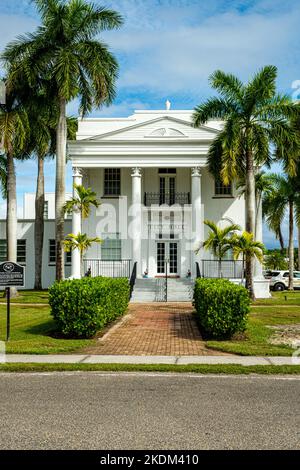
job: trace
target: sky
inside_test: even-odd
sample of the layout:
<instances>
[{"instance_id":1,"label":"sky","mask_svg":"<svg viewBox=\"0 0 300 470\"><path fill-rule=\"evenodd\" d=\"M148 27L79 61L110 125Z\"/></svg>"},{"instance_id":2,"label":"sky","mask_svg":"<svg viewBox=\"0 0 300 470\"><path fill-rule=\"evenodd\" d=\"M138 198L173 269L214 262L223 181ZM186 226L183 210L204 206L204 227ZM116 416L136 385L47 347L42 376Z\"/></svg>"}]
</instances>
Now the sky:
<instances>
[{"instance_id":1,"label":"sky","mask_svg":"<svg viewBox=\"0 0 300 470\"><path fill-rule=\"evenodd\" d=\"M247 81L259 68L267 64L275 64L278 68L278 91L300 98L300 43L299 39L300 7L300 0L209 0L95 0L93 2L119 11L124 16L124 25L120 30L103 33L100 39L107 43L118 59L120 66L116 100L110 107L94 111L91 116L113 117L131 115L134 109L162 109L167 98L172 102L172 109L192 109L202 101L213 95L208 80L209 75L217 69L236 74L243 80ZM20 34L34 31L40 22L32 0L0 0L0 51L10 41ZM32 160L17 165L18 213L22 215L23 192L35 192L36 161ZM54 191L54 162L48 161L46 165L46 191ZM274 246L274 237L264 228L264 240L267 246ZM77 102L69 104L69 114L77 115ZM67 178L67 189L71 190L72 181L70 167L68 167ZM0 218L5 215L5 202L0 200ZM287 238L286 226L284 232Z\"/></svg>"}]
</instances>

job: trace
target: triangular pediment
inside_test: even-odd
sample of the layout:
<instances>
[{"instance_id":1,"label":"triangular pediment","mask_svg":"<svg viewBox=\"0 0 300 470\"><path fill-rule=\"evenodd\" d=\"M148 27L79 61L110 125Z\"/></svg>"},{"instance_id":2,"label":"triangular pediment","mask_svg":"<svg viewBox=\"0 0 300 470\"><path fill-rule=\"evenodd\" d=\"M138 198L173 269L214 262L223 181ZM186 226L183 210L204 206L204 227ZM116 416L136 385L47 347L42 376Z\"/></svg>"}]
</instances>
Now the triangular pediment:
<instances>
[{"instance_id":1,"label":"triangular pediment","mask_svg":"<svg viewBox=\"0 0 300 470\"><path fill-rule=\"evenodd\" d=\"M193 127L190 121L185 120L169 116L162 116L157 118L137 123L126 127L90 137L86 141L96 141L107 140L111 141L118 140L177 140L175 139L182 140L190 139L201 140L212 140L219 131L208 126L202 126L198 128Z\"/></svg>"}]
</instances>

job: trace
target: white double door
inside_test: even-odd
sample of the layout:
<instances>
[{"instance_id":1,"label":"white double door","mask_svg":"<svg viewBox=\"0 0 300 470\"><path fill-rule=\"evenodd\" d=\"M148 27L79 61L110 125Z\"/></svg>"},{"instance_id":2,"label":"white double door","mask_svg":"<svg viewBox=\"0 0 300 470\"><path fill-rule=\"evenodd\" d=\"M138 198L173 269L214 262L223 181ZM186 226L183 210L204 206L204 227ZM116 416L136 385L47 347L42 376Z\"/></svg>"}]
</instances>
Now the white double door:
<instances>
[{"instance_id":1,"label":"white double door","mask_svg":"<svg viewBox=\"0 0 300 470\"><path fill-rule=\"evenodd\" d=\"M156 251L157 273L159 275L178 275L178 242L174 241L159 241L156 245Z\"/></svg>"}]
</instances>

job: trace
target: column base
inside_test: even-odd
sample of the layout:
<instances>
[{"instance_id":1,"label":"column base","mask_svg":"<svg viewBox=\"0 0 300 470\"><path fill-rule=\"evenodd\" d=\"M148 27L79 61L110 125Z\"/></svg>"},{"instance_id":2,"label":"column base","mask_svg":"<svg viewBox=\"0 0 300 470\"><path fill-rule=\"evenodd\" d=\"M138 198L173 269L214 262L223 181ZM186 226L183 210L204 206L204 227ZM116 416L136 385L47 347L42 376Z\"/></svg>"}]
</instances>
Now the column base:
<instances>
[{"instance_id":1,"label":"column base","mask_svg":"<svg viewBox=\"0 0 300 470\"><path fill-rule=\"evenodd\" d=\"M270 288L270 281L262 277L258 277L253 279L254 291L255 298L259 299L260 298L269 298L271 297Z\"/></svg>"}]
</instances>

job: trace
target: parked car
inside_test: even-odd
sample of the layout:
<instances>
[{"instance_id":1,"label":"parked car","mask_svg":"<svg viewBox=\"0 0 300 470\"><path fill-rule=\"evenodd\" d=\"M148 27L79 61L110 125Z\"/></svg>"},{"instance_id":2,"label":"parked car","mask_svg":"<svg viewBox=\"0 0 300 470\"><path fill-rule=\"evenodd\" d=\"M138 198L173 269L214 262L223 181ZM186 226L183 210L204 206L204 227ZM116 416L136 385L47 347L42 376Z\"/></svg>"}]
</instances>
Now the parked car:
<instances>
[{"instance_id":1,"label":"parked car","mask_svg":"<svg viewBox=\"0 0 300 470\"><path fill-rule=\"evenodd\" d=\"M271 280L270 281L270 289L276 291L282 291L288 288L289 278L289 272L285 270L286 271L281 271L277 270L279 271L269 271L266 277ZM294 271L293 275L294 287L296 289L300 289L300 271Z\"/></svg>"}]
</instances>

